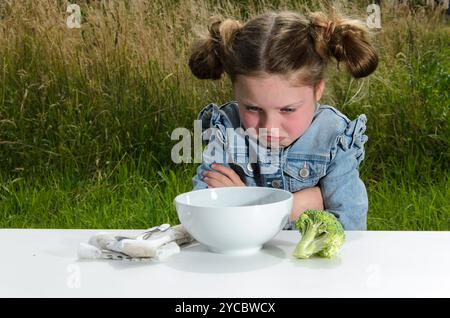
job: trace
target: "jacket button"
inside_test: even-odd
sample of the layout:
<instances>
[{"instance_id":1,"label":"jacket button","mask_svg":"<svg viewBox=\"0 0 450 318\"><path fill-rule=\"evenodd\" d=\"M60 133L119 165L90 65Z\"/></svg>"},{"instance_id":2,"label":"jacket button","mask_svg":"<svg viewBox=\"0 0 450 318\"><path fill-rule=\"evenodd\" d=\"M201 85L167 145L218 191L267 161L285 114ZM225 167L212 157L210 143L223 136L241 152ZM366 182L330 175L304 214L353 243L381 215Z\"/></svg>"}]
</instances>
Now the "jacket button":
<instances>
[{"instance_id":1,"label":"jacket button","mask_svg":"<svg viewBox=\"0 0 450 318\"><path fill-rule=\"evenodd\" d=\"M273 188L280 188L281 184L279 180L273 180L271 183Z\"/></svg>"},{"instance_id":2,"label":"jacket button","mask_svg":"<svg viewBox=\"0 0 450 318\"><path fill-rule=\"evenodd\" d=\"M247 165L247 169L251 172L253 172L253 169L251 164L250 161Z\"/></svg>"},{"instance_id":3,"label":"jacket button","mask_svg":"<svg viewBox=\"0 0 450 318\"><path fill-rule=\"evenodd\" d=\"M304 167L300 170L299 175L303 178L305 178L309 176L309 170L306 168Z\"/></svg>"}]
</instances>

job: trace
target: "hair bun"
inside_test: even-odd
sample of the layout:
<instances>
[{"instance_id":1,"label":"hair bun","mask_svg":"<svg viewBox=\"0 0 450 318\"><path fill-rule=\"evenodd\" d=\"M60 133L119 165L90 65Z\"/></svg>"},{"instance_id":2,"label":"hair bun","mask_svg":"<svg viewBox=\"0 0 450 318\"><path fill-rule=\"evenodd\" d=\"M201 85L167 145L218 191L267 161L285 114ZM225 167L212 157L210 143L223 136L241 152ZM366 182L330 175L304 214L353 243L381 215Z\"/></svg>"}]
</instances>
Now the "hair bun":
<instances>
[{"instance_id":1,"label":"hair bun","mask_svg":"<svg viewBox=\"0 0 450 318\"><path fill-rule=\"evenodd\" d=\"M338 63L344 63L348 72L355 78L359 78L367 76L374 72L378 65L378 56L373 47L367 39L367 30L365 26L361 21L341 18L330 18L320 12L310 14L310 22L312 29L311 33L315 43L315 47L317 52L325 61L331 57L334 57Z\"/></svg>"},{"instance_id":2,"label":"hair bun","mask_svg":"<svg viewBox=\"0 0 450 318\"><path fill-rule=\"evenodd\" d=\"M237 32L242 26L240 22L235 20L229 19L222 20L222 18L218 16L214 16L210 18L208 26L208 33L195 42L192 48L189 61L189 66L193 74L200 79L211 79L215 80L220 79L224 69L223 61L232 51L232 42Z\"/></svg>"},{"instance_id":3,"label":"hair bun","mask_svg":"<svg viewBox=\"0 0 450 318\"><path fill-rule=\"evenodd\" d=\"M208 26L208 34L203 34L192 46L188 64L191 71L197 78L202 79L214 79L212 80L220 79L223 72L223 66L220 59L220 35L219 28L222 21L217 17L212 17Z\"/></svg>"}]
</instances>

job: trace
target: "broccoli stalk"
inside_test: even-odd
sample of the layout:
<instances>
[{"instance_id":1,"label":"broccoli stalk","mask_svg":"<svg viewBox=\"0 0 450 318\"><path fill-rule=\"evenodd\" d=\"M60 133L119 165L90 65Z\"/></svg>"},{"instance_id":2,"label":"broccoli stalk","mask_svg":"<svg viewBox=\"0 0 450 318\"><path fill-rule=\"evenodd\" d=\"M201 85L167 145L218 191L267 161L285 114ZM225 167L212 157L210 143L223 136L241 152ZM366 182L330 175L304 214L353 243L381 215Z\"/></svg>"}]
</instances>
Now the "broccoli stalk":
<instances>
[{"instance_id":1,"label":"broccoli stalk","mask_svg":"<svg viewBox=\"0 0 450 318\"><path fill-rule=\"evenodd\" d=\"M296 227L301 234L301 240L297 245L293 253L293 256L299 258L308 258L313 255L329 258L336 256L345 240L345 233L341 224L334 215L328 212L320 210L306 210L296 222Z\"/></svg>"}]
</instances>

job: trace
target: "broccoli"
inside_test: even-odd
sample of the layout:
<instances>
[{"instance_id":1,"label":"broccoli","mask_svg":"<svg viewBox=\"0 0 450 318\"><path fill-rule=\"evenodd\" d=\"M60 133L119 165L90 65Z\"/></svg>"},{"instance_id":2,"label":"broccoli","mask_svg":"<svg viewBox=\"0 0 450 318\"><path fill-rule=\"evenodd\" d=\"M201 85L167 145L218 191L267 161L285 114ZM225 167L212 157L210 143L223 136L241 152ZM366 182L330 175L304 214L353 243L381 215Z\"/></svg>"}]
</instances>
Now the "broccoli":
<instances>
[{"instance_id":1,"label":"broccoli","mask_svg":"<svg viewBox=\"0 0 450 318\"><path fill-rule=\"evenodd\" d=\"M309 209L302 213L295 225L301 234L301 239L294 250L293 255L297 258L308 258L313 255L328 258L333 258L338 252L345 240L345 233L341 224L334 215L326 211Z\"/></svg>"}]
</instances>

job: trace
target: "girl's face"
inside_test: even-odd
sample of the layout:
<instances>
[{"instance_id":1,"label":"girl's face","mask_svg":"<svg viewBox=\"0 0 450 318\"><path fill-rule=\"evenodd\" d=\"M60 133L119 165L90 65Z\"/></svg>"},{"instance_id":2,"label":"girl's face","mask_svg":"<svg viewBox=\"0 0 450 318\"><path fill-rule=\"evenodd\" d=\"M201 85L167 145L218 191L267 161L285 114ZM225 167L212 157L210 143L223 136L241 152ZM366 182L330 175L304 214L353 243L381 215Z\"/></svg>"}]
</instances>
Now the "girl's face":
<instances>
[{"instance_id":1,"label":"girl's face","mask_svg":"<svg viewBox=\"0 0 450 318\"><path fill-rule=\"evenodd\" d=\"M259 78L239 75L233 85L235 96L238 103L241 121L245 129L254 128L249 130L249 134L253 137L259 139L260 144L271 147L287 147L304 133L311 123L314 114L316 102L320 100L324 87L323 79L315 88L308 86L294 86L286 79L278 75L269 75L264 78Z\"/></svg>"}]
</instances>

